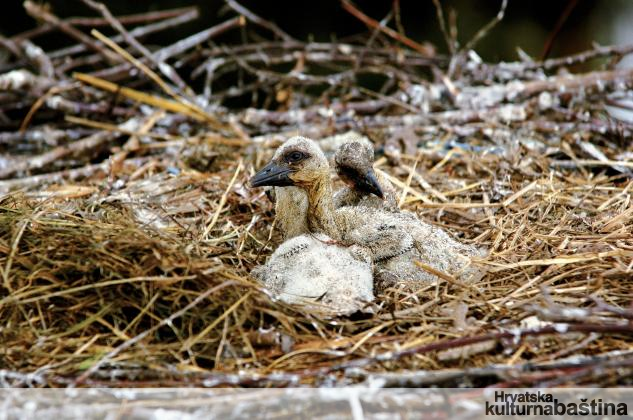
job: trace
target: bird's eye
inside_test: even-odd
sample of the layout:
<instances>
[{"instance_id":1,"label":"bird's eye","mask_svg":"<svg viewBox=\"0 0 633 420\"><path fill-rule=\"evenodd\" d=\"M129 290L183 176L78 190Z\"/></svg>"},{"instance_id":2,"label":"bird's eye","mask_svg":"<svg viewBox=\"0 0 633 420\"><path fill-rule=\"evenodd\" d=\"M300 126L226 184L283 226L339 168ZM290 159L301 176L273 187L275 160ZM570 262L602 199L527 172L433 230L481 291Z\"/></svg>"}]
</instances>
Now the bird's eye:
<instances>
[{"instance_id":1,"label":"bird's eye","mask_svg":"<svg viewBox=\"0 0 633 420\"><path fill-rule=\"evenodd\" d=\"M302 152L296 151L289 153L286 157L287 162L291 163L295 163L300 161L305 158L305 156Z\"/></svg>"}]
</instances>

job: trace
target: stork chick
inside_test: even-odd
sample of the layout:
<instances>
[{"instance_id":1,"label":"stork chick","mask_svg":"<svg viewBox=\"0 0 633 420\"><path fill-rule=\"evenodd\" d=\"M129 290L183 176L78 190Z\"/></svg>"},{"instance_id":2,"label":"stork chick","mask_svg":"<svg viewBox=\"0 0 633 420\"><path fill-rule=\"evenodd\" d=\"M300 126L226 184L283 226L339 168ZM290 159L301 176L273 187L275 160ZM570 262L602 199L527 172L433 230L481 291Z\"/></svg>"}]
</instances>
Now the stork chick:
<instances>
[{"instance_id":1,"label":"stork chick","mask_svg":"<svg viewBox=\"0 0 633 420\"><path fill-rule=\"evenodd\" d=\"M454 272L471 281L480 277L484 273L479 269L468 265L469 257L483 257L486 253L474 247L463 244L450 237L445 231L420 221L415 214L400 210L397 204L396 190L387 178L375 172L373 168L374 155L372 143L366 140L355 140L344 144L337 149L334 159L336 172L346 185L334 195L335 207L350 206L364 206L396 213L394 217L401 221L413 238L413 243L422 260L434 268L446 273ZM381 278L380 283L392 283L399 277L412 276L416 278L420 276L418 268L403 263L402 259L407 258L406 254L380 262L376 276ZM430 273L423 273L422 277L435 278Z\"/></svg>"},{"instance_id":2,"label":"stork chick","mask_svg":"<svg viewBox=\"0 0 633 420\"><path fill-rule=\"evenodd\" d=\"M389 180L374 171L373 165L374 159L374 152L372 144L368 141L355 140L341 145L337 150L334 156L335 170L339 177L346 185L334 194L334 206L337 208L345 206L354 206L358 205L394 211L398 211L396 192Z\"/></svg>"}]
</instances>

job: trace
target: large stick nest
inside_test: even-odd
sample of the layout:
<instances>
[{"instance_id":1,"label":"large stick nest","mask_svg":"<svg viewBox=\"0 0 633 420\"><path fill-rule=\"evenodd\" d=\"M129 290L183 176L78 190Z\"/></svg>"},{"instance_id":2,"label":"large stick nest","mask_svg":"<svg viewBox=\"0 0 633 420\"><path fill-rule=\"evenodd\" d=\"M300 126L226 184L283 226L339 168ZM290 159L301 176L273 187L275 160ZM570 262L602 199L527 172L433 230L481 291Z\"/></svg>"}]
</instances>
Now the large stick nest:
<instances>
[{"instance_id":1,"label":"large stick nest","mask_svg":"<svg viewBox=\"0 0 633 420\"><path fill-rule=\"evenodd\" d=\"M115 18L103 5L87 0L104 18L62 18L27 0L25 8L42 26L2 41L11 58L0 70L1 161L0 238L0 384L15 386L339 385L362 382L374 385L608 385L626 383L632 365L633 215L631 123L622 118L633 70L613 67L632 47L604 47L560 59L491 64L481 62L472 50L494 21L465 48L445 57L399 32L386 30L349 2L343 6L369 26L371 34L338 43L304 43L232 1L227 4L241 16L152 52L141 44L145 36L192 19L197 11L186 9ZM275 301L248 274L280 244L271 203L261 189L248 189L247 180L282 140L298 132L318 139L350 130L370 137L379 153L377 168L388 174L400 190L402 207L462 239L492 250L483 263L489 270L481 282L467 286L447 276L442 282L414 291L392 288L377 297L375 314L328 319ZM43 52L37 38L53 31L68 34L68 48ZM221 33L246 24L248 42L228 47L221 42ZM583 74L573 66L590 62L595 70ZM87 34L93 25L109 35Z\"/></svg>"}]
</instances>

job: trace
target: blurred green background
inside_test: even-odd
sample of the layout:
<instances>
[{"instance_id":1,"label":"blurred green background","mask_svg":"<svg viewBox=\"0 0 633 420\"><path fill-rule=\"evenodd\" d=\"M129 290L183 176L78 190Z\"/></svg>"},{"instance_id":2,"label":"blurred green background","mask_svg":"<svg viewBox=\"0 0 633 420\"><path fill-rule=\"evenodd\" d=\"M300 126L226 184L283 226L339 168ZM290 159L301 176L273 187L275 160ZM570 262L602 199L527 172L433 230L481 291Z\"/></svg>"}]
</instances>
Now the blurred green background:
<instances>
[{"instance_id":1,"label":"blurred green background","mask_svg":"<svg viewBox=\"0 0 633 420\"><path fill-rule=\"evenodd\" d=\"M603 44L633 42L633 0L509 0L505 18L476 49L488 61L515 60L517 46L535 58L541 58L546 43L567 9L571 12L554 40L550 57L576 52L590 48L594 41ZM258 14L275 22L290 34L302 39L330 40L366 31L366 27L355 18L343 10L338 0L294 1L279 0L275 1L242 0L242 4ZM158 44L171 41L218 23L234 13L228 11L221 0L154 0L150 1L106 0L106 4L115 15L127 14L194 5L200 8L201 18L148 41ZM446 48L436 17L436 13L432 0L401 0L402 21L408 36L417 41L428 41L437 46L440 52L445 52ZM462 45L498 12L502 0L441 0L446 15L455 10L460 41ZM5 37L33 27L37 23L25 13L20 0L3 0L3 11L0 15L0 31ZM95 16L95 12L89 9L78 0L51 0L47 3L55 14L61 17L84 15ZM359 0L354 3L366 13L377 20L382 19L392 7L393 0ZM36 40L44 49L68 44L66 35L54 34ZM223 40L239 42L239 31L234 31Z\"/></svg>"}]
</instances>

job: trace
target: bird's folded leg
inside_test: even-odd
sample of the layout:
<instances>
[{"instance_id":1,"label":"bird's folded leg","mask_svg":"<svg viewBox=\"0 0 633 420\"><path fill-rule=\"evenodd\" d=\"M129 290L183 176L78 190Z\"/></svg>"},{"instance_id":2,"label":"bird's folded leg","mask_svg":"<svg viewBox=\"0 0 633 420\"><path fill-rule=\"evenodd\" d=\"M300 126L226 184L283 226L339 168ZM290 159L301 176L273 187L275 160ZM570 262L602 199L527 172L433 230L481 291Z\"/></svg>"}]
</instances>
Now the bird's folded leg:
<instances>
[{"instance_id":1,"label":"bird's folded leg","mask_svg":"<svg viewBox=\"0 0 633 420\"><path fill-rule=\"evenodd\" d=\"M404 254L413 248L414 242L412 236L403 228L394 224L381 224L376 226L369 224L360 227L348 233L345 239L348 241L366 248L370 250L373 262L386 260Z\"/></svg>"},{"instance_id":2,"label":"bird's folded leg","mask_svg":"<svg viewBox=\"0 0 633 420\"><path fill-rule=\"evenodd\" d=\"M365 247L358 245L351 245L348 249L353 258L359 261L364 262L368 264L372 264L372 260L371 256L372 254L371 250Z\"/></svg>"}]
</instances>

